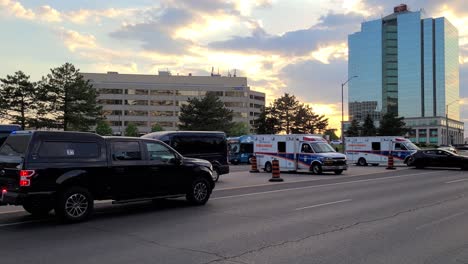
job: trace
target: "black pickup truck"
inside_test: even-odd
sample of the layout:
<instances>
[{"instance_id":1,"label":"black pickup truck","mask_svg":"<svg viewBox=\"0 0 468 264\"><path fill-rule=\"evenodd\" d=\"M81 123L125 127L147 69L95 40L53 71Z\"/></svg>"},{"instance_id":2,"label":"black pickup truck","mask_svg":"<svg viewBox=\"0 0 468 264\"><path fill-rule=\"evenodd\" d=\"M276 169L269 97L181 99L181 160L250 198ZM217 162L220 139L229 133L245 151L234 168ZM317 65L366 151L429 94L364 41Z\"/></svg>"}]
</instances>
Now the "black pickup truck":
<instances>
[{"instance_id":1,"label":"black pickup truck","mask_svg":"<svg viewBox=\"0 0 468 264\"><path fill-rule=\"evenodd\" d=\"M187 200L195 205L203 205L208 201L215 184L212 178L213 167L207 160L185 158L163 142L151 139L119 137L102 137L93 133L36 131L18 131L11 134L0 148L0 204L22 205L30 214L47 214L54 209L56 216L65 221L74 222L85 220L93 211L94 200L113 200L113 203L120 203L186 196Z\"/></svg>"}]
</instances>

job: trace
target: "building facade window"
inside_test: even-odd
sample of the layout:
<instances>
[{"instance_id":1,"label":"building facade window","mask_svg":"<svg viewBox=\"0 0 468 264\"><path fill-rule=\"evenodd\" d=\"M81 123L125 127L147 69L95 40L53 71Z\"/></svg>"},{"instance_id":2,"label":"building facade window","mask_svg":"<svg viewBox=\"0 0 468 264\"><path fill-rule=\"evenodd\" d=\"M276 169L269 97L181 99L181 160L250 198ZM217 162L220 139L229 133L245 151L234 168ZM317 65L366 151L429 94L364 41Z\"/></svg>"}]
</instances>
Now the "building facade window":
<instances>
[{"instance_id":1,"label":"building facade window","mask_svg":"<svg viewBox=\"0 0 468 264\"><path fill-rule=\"evenodd\" d=\"M114 89L102 88L98 90L100 94L121 94L123 93L123 89Z\"/></svg>"},{"instance_id":2,"label":"building facade window","mask_svg":"<svg viewBox=\"0 0 468 264\"><path fill-rule=\"evenodd\" d=\"M98 104L109 105L120 105L122 104L122 100L108 99L99 99L98 102Z\"/></svg>"},{"instance_id":3,"label":"building facade window","mask_svg":"<svg viewBox=\"0 0 468 264\"><path fill-rule=\"evenodd\" d=\"M150 95L166 96L173 95L174 95L174 91L172 90L150 90Z\"/></svg>"},{"instance_id":4,"label":"building facade window","mask_svg":"<svg viewBox=\"0 0 468 264\"><path fill-rule=\"evenodd\" d=\"M125 121L124 124L124 126L128 126L131 123L135 124L137 126L147 126L148 124L148 122L144 121Z\"/></svg>"},{"instance_id":5,"label":"building facade window","mask_svg":"<svg viewBox=\"0 0 468 264\"><path fill-rule=\"evenodd\" d=\"M174 116L173 111L151 111L151 116L173 116L173 114Z\"/></svg>"},{"instance_id":6,"label":"building facade window","mask_svg":"<svg viewBox=\"0 0 468 264\"><path fill-rule=\"evenodd\" d=\"M125 105L148 105L148 101L146 100L125 100Z\"/></svg>"},{"instance_id":7,"label":"building facade window","mask_svg":"<svg viewBox=\"0 0 468 264\"><path fill-rule=\"evenodd\" d=\"M131 110L126 110L125 112L125 116L147 116L148 114L148 112L147 111Z\"/></svg>"},{"instance_id":8,"label":"building facade window","mask_svg":"<svg viewBox=\"0 0 468 264\"><path fill-rule=\"evenodd\" d=\"M104 116L108 116L113 115L118 116L122 115L122 111L120 110L103 110L102 113Z\"/></svg>"},{"instance_id":9,"label":"building facade window","mask_svg":"<svg viewBox=\"0 0 468 264\"><path fill-rule=\"evenodd\" d=\"M125 89L125 94L132 95L148 95L148 90L142 89Z\"/></svg>"},{"instance_id":10,"label":"building facade window","mask_svg":"<svg viewBox=\"0 0 468 264\"><path fill-rule=\"evenodd\" d=\"M174 105L174 101L172 100L151 100L150 103L151 106L172 106Z\"/></svg>"}]
</instances>

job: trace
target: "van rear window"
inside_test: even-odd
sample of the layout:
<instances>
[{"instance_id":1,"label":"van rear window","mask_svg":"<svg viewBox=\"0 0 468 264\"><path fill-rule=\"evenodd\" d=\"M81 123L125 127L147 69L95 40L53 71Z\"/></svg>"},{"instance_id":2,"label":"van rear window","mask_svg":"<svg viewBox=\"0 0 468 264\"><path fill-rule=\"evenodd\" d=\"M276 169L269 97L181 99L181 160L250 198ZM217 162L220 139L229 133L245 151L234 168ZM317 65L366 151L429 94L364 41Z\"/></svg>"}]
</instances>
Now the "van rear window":
<instances>
[{"instance_id":1,"label":"van rear window","mask_svg":"<svg viewBox=\"0 0 468 264\"><path fill-rule=\"evenodd\" d=\"M94 142L82 142L60 141L45 141L42 142L38 153L40 157L61 158L94 158L99 157L99 147L98 143Z\"/></svg>"},{"instance_id":2,"label":"van rear window","mask_svg":"<svg viewBox=\"0 0 468 264\"><path fill-rule=\"evenodd\" d=\"M26 151L29 144L31 138L31 134L14 134L9 136L8 136L6 140L2 146L0 148L0 155L11 156L19 156L24 157Z\"/></svg>"}]
</instances>

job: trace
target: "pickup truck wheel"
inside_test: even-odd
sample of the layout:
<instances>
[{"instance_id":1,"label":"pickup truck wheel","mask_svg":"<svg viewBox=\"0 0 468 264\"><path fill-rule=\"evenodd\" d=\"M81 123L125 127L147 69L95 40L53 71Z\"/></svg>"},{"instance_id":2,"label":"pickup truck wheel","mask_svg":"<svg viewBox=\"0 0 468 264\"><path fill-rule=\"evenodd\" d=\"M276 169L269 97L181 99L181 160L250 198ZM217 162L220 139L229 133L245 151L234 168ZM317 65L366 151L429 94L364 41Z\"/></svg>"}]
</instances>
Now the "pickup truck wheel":
<instances>
[{"instance_id":1,"label":"pickup truck wheel","mask_svg":"<svg viewBox=\"0 0 468 264\"><path fill-rule=\"evenodd\" d=\"M35 216L45 216L49 214L49 213L53 208L53 204L44 201L40 201L30 200L31 201L26 201L23 205L24 210L25 210L29 213Z\"/></svg>"},{"instance_id":2,"label":"pickup truck wheel","mask_svg":"<svg viewBox=\"0 0 468 264\"><path fill-rule=\"evenodd\" d=\"M217 182L218 181L220 176L218 171L216 170L218 169L213 169L212 176L214 182Z\"/></svg>"},{"instance_id":3,"label":"pickup truck wheel","mask_svg":"<svg viewBox=\"0 0 468 264\"><path fill-rule=\"evenodd\" d=\"M83 221L89 217L93 210L94 206L94 202L93 198L91 194L87 189L80 187L72 187L65 190L58 194L55 210L57 217L62 220L66 222L78 222Z\"/></svg>"},{"instance_id":4,"label":"pickup truck wheel","mask_svg":"<svg viewBox=\"0 0 468 264\"><path fill-rule=\"evenodd\" d=\"M200 177L198 178L197 178L192 182L191 187L186 196L186 199L193 205L205 205L208 200L211 194L211 190L210 183L204 178Z\"/></svg>"}]
</instances>

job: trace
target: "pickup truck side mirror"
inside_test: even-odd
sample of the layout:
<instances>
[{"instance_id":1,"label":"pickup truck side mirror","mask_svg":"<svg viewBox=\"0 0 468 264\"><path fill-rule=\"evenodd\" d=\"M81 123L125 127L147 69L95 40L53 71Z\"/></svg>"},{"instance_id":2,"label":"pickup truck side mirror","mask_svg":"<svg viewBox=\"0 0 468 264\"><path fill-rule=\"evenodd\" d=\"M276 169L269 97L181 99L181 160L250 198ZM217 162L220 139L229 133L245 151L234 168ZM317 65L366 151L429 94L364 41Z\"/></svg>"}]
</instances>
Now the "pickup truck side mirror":
<instances>
[{"instance_id":1,"label":"pickup truck side mirror","mask_svg":"<svg viewBox=\"0 0 468 264\"><path fill-rule=\"evenodd\" d=\"M170 159L170 162L171 164L180 165L182 164L182 158L177 156L174 156L176 157Z\"/></svg>"}]
</instances>

